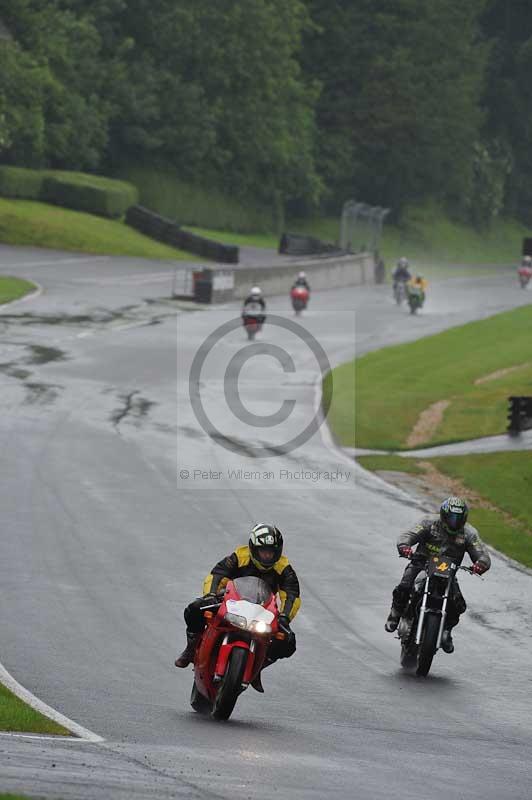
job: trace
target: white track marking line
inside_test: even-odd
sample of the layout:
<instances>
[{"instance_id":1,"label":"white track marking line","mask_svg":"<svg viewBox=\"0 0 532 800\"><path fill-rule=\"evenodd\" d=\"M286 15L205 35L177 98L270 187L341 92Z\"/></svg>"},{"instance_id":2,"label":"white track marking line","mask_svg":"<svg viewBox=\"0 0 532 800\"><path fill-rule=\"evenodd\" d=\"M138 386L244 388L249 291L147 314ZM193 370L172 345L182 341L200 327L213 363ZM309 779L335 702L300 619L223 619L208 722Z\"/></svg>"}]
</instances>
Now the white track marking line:
<instances>
[{"instance_id":1,"label":"white track marking line","mask_svg":"<svg viewBox=\"0 0 532 800\"><path fill-rule=\"evenodd\" d=\"M58 735L32 734L29 733L7 732L0 731L0 737L35 740L55 742L71 744L87 744L87 740L76 737L71 737Z\"/></svg>"},{"instance_id":2,"label":"white track marking line","mask_svg":"<svg viewBox=\"0 0 532 800\"><path fill-rule=\"evenodd\" d=\"M8 267L19 268L47 266L55 266L63 264L68 264L83 263L87 262L92 263L106 261L110 260L110 257L106 256L98 257L94 256L92 257L81 257L66 259L43 260L31 262L9 262L5 265Z\"/></svg>"},{"instance_id":3,"label":"white track marking line","mask_svg":"<svg viewBox=\"0 0 532 800\"><path fill-rule=\"evenodd\" d=\"M105 740L100 736L78 724L46 704L17 682L1 663L0 666L0 682L4 684L11 692L37 711L64 727L81 740L97 743L103 742Z\"/></svg>"}]
</instances>

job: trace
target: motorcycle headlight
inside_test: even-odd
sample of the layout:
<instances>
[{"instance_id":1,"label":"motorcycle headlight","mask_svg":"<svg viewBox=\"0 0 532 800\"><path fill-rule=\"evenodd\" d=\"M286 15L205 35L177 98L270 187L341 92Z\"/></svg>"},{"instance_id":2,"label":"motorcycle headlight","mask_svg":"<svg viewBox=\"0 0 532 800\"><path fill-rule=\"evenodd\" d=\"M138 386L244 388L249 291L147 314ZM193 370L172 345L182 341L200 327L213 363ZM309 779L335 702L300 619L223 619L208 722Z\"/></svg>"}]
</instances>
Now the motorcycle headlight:
<instances>
[{"instance_id":1,"label":"motorcycle headlight","mask_svg":"<svg viewBox=\"0 0 532 800\"><path fill-rule=\"evenodd\" d=\"M250 630L258 634L269 634L272 630L271 625L261 620L255 620L250 623Z\"/></svg>"},{"instance_id":2,"label":"motorcycle headlight","mask_svg":"<svg viewBox=\"0 0 532 800\"><path fill-rule=\"evenodd\" d=\"M229 612L224 615L224 619L228 622L237 627L243 629L247 629L247 622L246 618L240 615L234 614Z\"/></svg>"}]
</instances>

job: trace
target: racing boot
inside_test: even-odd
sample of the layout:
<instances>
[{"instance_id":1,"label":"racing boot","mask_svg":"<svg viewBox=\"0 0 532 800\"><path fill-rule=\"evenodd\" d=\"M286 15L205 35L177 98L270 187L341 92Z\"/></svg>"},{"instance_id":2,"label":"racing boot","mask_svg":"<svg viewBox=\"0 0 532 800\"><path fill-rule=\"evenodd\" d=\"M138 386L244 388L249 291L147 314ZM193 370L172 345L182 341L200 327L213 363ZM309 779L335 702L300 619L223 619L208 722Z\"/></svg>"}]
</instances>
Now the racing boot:
<instances>
[{"instance_id":1,"label":"racing boot","mask_svg":"<svg viewBox=\"0 0 532 800\"><path fill-rule=\"evenodd\" d=\"M181 654L175 661L175 666L179 668L186 668L194 659L196 645L199 635L199 633L188 631L186 632L187 638L187 644L184 650Z\"/></svg>"},{"instance_id":2,"label":"racing boot","mask_svg":"<svg viewBox=\"0 0 532 800\"><path fill-rule=\"evenodd\" d=\"M264 669L274 663L276 659L267 658L262 666L261 670L250 684L256 691L260 693L264 693L264 689L262 685L261 678L261 674Z\"/></svg>"},{"instance_id":3,"label":"racing boot","mask_svg":"<svg viewBox=\"0 0 532 800\"><path fill-rule=\"evenodd\" d=\"M252 680L250 685L258 692L260 693L264 693L264 689L261 682L261 672L259 672L255 678Z\"/></svg>"},{"instance_id":4,"label":"racing boot","mask_svg":"<svg viewBox=\"0 0 532 800\"><path fill-rule=\"evenodd\" d=\"M390 612L384 626L387 632L393 632L397 629L401 616L401 612L399 611L392 605Z\"/></svg>"},{"instance_id":5,"label":"racing boot","mask_svg":"<svg viewBox=\"0 0 532 800\"><path fill-rule=\"evenodd\" d=\"M441 643L441 647L444 652L450 654L454 652L454 644L451 632L451 629L445 628L442 634Z\"/></svg>"}]
</instances>

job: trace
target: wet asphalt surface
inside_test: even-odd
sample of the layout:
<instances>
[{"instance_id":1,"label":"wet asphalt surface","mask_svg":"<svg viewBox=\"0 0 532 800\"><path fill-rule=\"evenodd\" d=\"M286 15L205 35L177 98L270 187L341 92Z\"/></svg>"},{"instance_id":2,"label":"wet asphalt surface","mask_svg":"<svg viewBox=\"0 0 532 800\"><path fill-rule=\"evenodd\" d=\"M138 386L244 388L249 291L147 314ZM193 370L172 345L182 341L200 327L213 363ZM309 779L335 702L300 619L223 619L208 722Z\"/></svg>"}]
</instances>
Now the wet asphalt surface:
<instances>
[{"instance_id":1,"label":"wet asphalt surface","mask_svg":"<svg viewBox=\"0 0 532 800\"><path fill-rule=\"evenodd\" d=\"M270 347L241 366L239 385L243 406L260 416L276 413L284 400L296 400L292 413L275 430L239 421L228 407L222 379L228 363L246 343L239 327L228 333L207 357L196 387L218 438L208 436L191 409L189 371L198 348L215 328L239 315L236 305L191 312L168 301L173 269L169 264L0 249L0 272L34 278L46 289L39 298L0 311L1 473L0 658L9 671L41 699L105 738L104 745L0 737L0 789L54 798L144 797L243 798L400 798L529 799L532 774L530 575L497 557L486 579L461 579L470 610L457 630L455 655L437 654L430 677L421 680L399 669L399 643L382 629L392 590L404 565L395 556L394 537L421 514L414 501L351 463L320 430L293 450L285 443L310 423L316 411L318 367L308 343L318 341L332 365L389 343L409 340L531 301L507 272L490 278L460 278L432 286L424 313L414 318L391 302L389 287L362 287L316 293L297 333L270 323L257 341ZM303 605L294 625L298 640L297 655L264 673L265 696L248 691L239 699L231 722L220 724L193 714L188 704L193 673L174 669L172 660L183 645L182 607L199 593L203 577L220 557L246 541L249 525L272 518L285 533L286 551L301 578ZM269 312L293 320L286 298L271 298ZM292 360L285 373L275 358L282 349Z\"/></svg>"}]
</instances>

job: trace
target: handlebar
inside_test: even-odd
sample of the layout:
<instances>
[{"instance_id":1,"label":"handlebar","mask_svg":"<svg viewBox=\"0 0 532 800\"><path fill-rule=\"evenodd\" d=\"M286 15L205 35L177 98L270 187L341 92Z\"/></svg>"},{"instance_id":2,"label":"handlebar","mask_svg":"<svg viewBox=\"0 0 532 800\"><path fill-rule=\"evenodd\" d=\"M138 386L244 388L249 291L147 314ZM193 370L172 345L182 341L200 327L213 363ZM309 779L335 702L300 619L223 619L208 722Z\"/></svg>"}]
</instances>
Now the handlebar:
<instances>
[{"instance_id":1,"label":"handlebar","mask_svg":"<svg viewBox=\"0 0 532 800\"><path fill-rule=\"evenodd\" d=\"M477 575L477 577L482 578L482 574L475 573L472 567L465 566L459 565L456 570L462 570L467 572L473 575ZM403 555L404 554L399 553L399 558L404 558L412 562L415 553L411 555L407 556ZM426 559L424 564L428 564L429 560L430 559Z\"/></svg>"}]
</instances>

